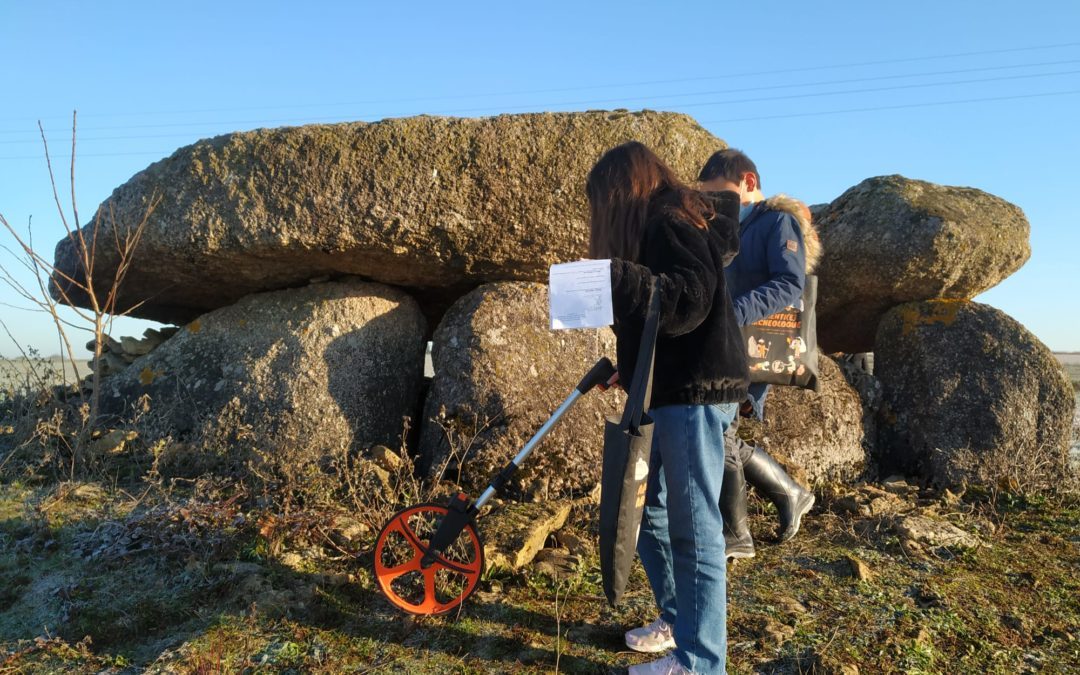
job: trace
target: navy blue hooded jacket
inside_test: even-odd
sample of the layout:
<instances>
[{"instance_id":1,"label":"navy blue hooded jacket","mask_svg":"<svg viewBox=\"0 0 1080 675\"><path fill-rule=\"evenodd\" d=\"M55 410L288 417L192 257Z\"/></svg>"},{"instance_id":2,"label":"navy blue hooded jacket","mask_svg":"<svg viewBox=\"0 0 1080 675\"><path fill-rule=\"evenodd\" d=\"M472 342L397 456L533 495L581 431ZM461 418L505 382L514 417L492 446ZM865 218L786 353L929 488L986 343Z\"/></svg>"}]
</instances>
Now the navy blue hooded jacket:
<instances>
[{"instance_id":1,"label":"navy blue hooded jacket","mask_svg":"<svg viewBox=\"0 0 1080 675\"><path fill-rule=\"evenodd\" d=\"M767 202L763 201L756 204L750 213L740 224L740 242L739 253L725 271L737 321L740 326L749 325L797 303L801 298L805 281L806 267L806 250L802 230L793 214L768 208Z\"/></svg>"},{"instance_id":2,"label":"navy blue hooded jacket","mask_svg":"<svg viewBox=\"0 0 1080 675\"><path fill-rule=\"evenodd\" d=\"M802 296L807 270L813 266L819 253L817 235L799 213L800 203L790 198L779 196L757 203L740 225L740 242L738 255L725 271L737 323L741 326L749 325L799 302ZM755 383L750 386L749 398L757 417L762 417L764 401L768 388L767 384Z\"/></svg>"}]
</instances>

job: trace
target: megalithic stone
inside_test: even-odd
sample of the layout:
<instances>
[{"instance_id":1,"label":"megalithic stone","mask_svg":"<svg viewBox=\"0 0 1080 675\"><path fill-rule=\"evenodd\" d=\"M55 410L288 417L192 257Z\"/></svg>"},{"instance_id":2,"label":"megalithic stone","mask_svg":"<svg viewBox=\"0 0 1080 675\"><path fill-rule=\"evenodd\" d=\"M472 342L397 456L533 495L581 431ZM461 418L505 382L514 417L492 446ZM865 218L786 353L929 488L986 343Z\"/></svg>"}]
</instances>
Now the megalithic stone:
<instances>
[{"instance_id":1,"label":"megalithic stone","mask_svg":"<svg viewBox=\"0 0 1080 675\"><path fill-rule=\"evenodd\" d=\"M94 272L96 288L108 288L119 262L111 231L137 227L155 196L161 199L149 218L119 296L119 310L134 307L132 316L182 324L205 312L231 304L251 293L304 285L312 279L350 275L406 288L420 303L432 326L449 303L483 282L504 280L543 281L551 264L587 256L589 229L584 185L588 171L603 152L625 141L638 140L650 147L685 180L693 180L706 158L726 145L684 114L653 112L597 112L504 115L484 118L419 117L238 132L199 141L149 166L114 191L87 229L102 226ZM65 239L56 246L56 267L75 279L83 277L72 242ZM74 304L85 306L88 298L69 288Z\"/></svg>"}]
</instances>

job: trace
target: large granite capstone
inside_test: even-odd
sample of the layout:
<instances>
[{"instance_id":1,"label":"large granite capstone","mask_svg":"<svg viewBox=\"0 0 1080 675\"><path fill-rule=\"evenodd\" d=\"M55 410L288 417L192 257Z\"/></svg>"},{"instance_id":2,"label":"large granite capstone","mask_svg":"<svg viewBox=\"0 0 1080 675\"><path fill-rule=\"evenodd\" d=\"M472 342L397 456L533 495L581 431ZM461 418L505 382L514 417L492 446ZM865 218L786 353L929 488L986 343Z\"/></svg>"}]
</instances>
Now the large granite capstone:
<instances>
[{"instance_id":1,"label":"large granite capstone","mask_svg":"<svg viewBox=\"0 0 1080 675\"><path fill-rule=\"evenodd\" d=\"M584 188L587 172L605 150L633 139L647 144L684 179L692 179L710 154L726 145L684 114L612 112L517 114L483 118L420 117L239 132L196 142L147 167L116 190L101 207L102 242L112 242L111 230L136 227L155 198L161 198L150 216L120 294L119 309L136 306L131 315L179 324L252 293L304 284L312 278L347 274L411 289L432 323L452 301L480 283L499 280L544 280L551 263L579 259L587 254L588 226ZM97 288L107 288L120 260L112 245L100 245L94 271ZM56 245L56 268L75 279L83 278L70 240ZM73 303L86 306L88 299L71 289Z\"/></svg>"}]
</instances>

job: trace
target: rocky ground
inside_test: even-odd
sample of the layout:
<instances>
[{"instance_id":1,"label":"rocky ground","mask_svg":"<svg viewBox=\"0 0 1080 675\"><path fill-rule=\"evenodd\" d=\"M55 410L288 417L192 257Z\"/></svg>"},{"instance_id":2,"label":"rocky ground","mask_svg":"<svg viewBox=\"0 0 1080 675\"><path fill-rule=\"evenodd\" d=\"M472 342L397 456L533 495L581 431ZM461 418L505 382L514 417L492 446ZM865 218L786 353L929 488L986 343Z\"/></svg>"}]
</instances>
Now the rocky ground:
<instances>
[{"instance_id":1,"label":"rocky ground","mask_svg":"<svg viewBox=\"0 0 1080 675\"><path fill-rule=\"evenodd\" d=\"M534 562L515 572L492 568L473 597L453 616L418 618L398 613L377 593L370 570L376 528L398 504L426 496L402 468L375 457L387 470L354 474L358 492L335 501L299 503L286 486L254 493L246 483L211 478L166 480L156 471L155 454L119 437L102 440L96 480L59 480L28 462L25 453L8 458L0 488L0 672L234 672L617 673L646 657L625 651L621 632L655 617L641 568L636 569L625 604L610 610L602 597L595 543L597 508L588 497L561 504L570 516L559 530L540 541L545 548ZM757 501L751 525L762 541L757 558L730 567L729 655L731 673L963 673L1068 672L1080 661L1080 498L1027 498L1006 491L930 492L895 479L883 483L825 488L797 539L781 547L765 543L773 516ZM481 532L497 540L512 517L498 507L480 519ZM552 509L547 503L518 508Z\"/></svg>"}]
</instances>

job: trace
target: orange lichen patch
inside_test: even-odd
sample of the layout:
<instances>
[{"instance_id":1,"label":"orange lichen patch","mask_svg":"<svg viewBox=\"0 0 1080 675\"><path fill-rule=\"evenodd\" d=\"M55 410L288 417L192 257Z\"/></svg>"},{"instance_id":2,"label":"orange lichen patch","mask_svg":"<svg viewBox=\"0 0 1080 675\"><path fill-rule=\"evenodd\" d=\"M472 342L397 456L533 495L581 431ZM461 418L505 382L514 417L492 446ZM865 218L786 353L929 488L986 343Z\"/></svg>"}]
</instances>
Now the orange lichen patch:
<instances>
[{"instance_id":1,"label":"orange lichen patch","mask_svg":"<svg viewBox=\"0 0 1080 675\"><path fill-rule=\"evenodd\" d=\"M961 299L936 299L918 303L911 303L900 308L899 312L902 323L902 335L906 336L912 331L920 327L933 325L950 326L956 321L958 313L968 301Z\"/></svg>"},{"instance_id":2,"label":"orange lichen patch","mask_svg":"<svg viewBox=\"0 0 1080 675\"><path fill-rule=\"evenodd\" d=\"M197 319L188 324L187 329L192 333L196 333L200 332L201 328L201 321Z\"/></svg>"},{"instance_id":3,"label":"orange lichen patch","mask_svg":"<svg viewBox=\"0 0 1080 675\"><path fill-rule=\"evenodd\" d=\"M148 386L153 383L156 378L162 376L163 372L154 370L148 366L142 369L139 376L140 383L145 386Z\"/></svg>"}]
</instances>

